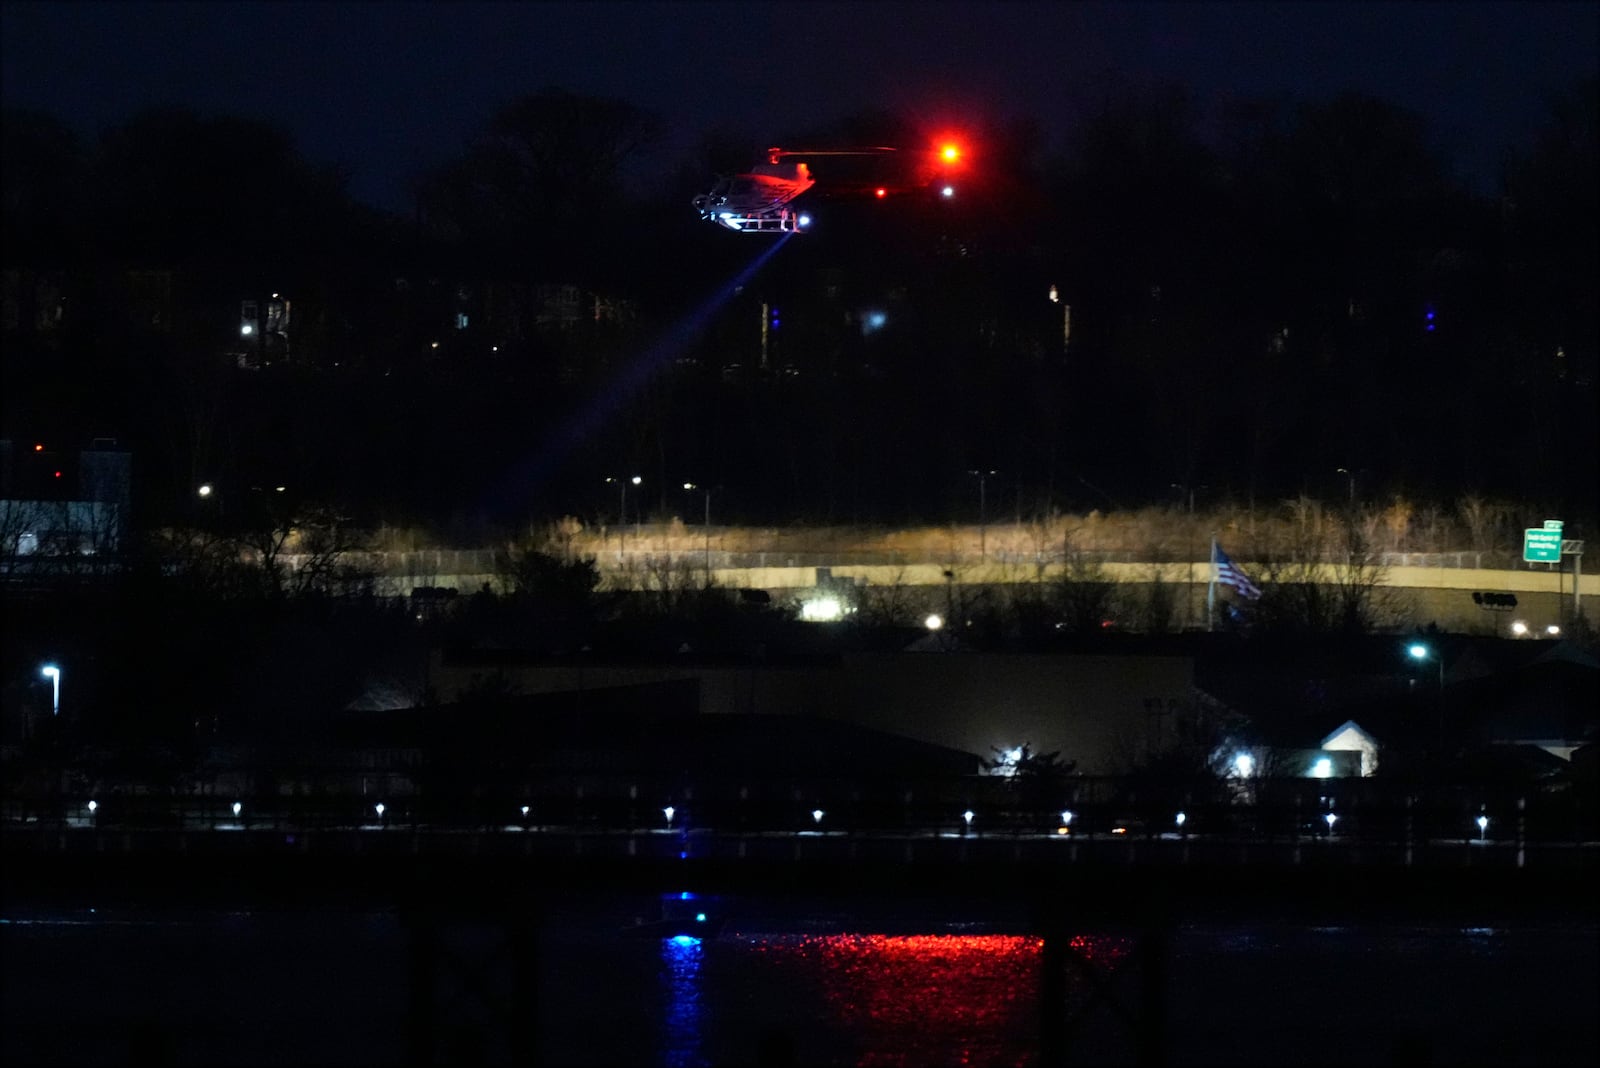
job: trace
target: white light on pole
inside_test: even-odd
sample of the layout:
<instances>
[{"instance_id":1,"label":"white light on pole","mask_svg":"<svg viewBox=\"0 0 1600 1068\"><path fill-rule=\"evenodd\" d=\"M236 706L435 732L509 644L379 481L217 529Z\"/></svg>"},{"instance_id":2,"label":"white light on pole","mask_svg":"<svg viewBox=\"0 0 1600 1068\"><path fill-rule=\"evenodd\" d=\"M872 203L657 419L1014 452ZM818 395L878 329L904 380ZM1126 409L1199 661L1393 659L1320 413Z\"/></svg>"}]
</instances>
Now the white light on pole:
<instances>
[{"instance_id":1,"label":"white light on pole","mask_svg":"<svg viewBox=\"0 0 1600 1068\"><path fill-rule=\"evenodd\" d=\"M936 631L942 628L944 623L943 619L938 613L932 613L927 616L924 621L924 626L930 631Z\"/></svg>"},{"instance_id":2,"label":"white light on pole","mask_svg":"<svg viewBox=\"0 0 1600 1068\"><path fill-rule=\"evenodd\" d=\"M1480 832L1480 840L1484 840L1486 836L1486 830L1490 820L1485 814L1481 814L1475 820Z\"/></svg>"},{"instance_id":3,"label":"white light on pole","mask_svg":"<svg viewBox=\"0 0 1600 1068\"><path fill-rule=\"evenodd\" d=\"M237 818L241 815L242 809L242 802L235 801L231 807L233 816Z\"/></svg>"},{"instance_id":4,"label":"white light on pole","mask_svg":"<svg viewBox=\"0 0 1600 1068\"><path fill-rule=\"evenodd\" d=\"M815 824L820 825L825 812L819 808L812 811L811 815Z\"/></svg>"},{"instance_id":5,"label":"white light on pole","mask_svg":"<svg viewBox=\"0 0 1600 1068\"><path fill-rule=\"evenodd\" d=\"M97 801L91 799L87 804L87 808L92 817L98 808Z\"/></svg>"},{"instance_id":6,"label":"white light on pole","mask_svg":"<svg viewBox=\"0 0 1600 1068\"><path fill-rule=\"evenodd\" d=\"M1324 817L1331 835L1333 828L1339 817L1335 813L1329 812Z\"/></svg>"},{"instance_id":7,"label":"white light on pole","mask_svg":"<svg viewBox=\"0 0 1600 1068\"><path fill-rule=\"evenodd\" d=\"M1185 812L1179 811L1175 817L1175 825L1180 828L1185 824L1187 818Z\"/></svg>"},{"instance_id":8,"label":"white light on pole","mask_svg":"<svg viewBox=\"0 0 1600 1068\"><path fill-rule=\"evenodd\" d=\"M382 802L378 802L374 807L377 817L381 820L387 807Z\"/></svg>"},{"instance_id":9,"label":"white light on pole","mask_svg":"<svg viewBox=\"0 0 1600 1068\"><path fill-rule=\"evenodd\" d=\"M676 810L673 806L669 805L662 810L667 825L670 829Z\"/></svg>"},{"instance_id":10,"label":"white light on pole","mask_svg":"<svg viewBox=\"0 0 1600 1068\"><path fill-rule=\"evenodd\" d=\"M40 668L41 676L50 679L52 683L52 716L59 715L59 704L61 671L58 665L52 664L45 664Z\"/></svg>"},{"instance_id":11,"label":"white light on pole","mask_svg":"<svg viewBox=\"0 0 1600 1068\"><path fill-rule=\"evenodd\" d=\"M213 486L208 483L202 483L197 489L197 495L202 498L208 498L213 492Z\"/></svg>"},{"instance_id":12,"label":"white light on pole","mask_svg":"<svg viewBox=\"0 0 1600 1068\"><path fill-rule=\"evenodd\" d=\"M1332 763L1330 758L1323 757L1316 760L1312 768L1312 777L1323 779L1331 777L1332 773Z\"/></svg>"},{"instance_id":13,"label":"white light on pole","mask_svg":"<svg viewBox=\"0 0 1600 1068\"><path fill-rule=\"evenodd\" d=\"M1239 778L1249 778L1253 773L1255 766L1255 760L1252 754L1245 752L1239 752L1234 759L1234 768Z\"/></svg>"},{"instance_id":14,"label":"white light on pole","mask_svg":"<svg viewBox=\"0 0 1600 1068\"><path fill-rule=\"evenodd\" d=\"M963 812L963 818L967 827L970 827L974 817L974 812L969 809Z\"/></svg>"}]
</instances>

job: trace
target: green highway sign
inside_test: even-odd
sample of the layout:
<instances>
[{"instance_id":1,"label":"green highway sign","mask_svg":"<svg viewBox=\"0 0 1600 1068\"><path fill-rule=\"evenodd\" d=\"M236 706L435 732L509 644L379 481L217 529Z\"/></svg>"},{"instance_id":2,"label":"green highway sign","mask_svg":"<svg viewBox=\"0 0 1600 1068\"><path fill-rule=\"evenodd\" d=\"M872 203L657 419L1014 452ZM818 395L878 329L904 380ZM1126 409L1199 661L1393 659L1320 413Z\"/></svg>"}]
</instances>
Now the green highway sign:
<instances>
[{"instance_id":1,"label":"green highway sign","mask_svg":"<svg viewBox=\"0 0 1600 1068\"><path fill-rule=\"evenodd\" d=\"M1523 557L1526 562L1559 562L1561 555L1561 529L1527 528L1525 534Z\"/></svg>"}]
</instances>

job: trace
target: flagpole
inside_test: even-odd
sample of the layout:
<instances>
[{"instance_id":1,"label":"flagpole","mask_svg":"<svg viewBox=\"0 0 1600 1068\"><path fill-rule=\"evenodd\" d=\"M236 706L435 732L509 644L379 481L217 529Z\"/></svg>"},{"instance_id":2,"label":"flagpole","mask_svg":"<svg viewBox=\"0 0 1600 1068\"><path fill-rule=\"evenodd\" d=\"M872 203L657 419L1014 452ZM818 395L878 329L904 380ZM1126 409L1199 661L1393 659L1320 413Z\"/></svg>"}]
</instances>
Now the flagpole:
<instances>
[{"instance_id":1,"label":"flagpole","mask_svg":"<svg viewBox=\"0 0 1600 1068\"><path fill-rule=\"evenodd\" d=\"M1214 628L1214 615L1215 587L1217 576L1217 541L1214 535L1211 540L1210 557L1210 579L1208 583L1208 589L1206 605L1207 617L1207 632L1211 632Z\"/></svg>"}]
</instances>

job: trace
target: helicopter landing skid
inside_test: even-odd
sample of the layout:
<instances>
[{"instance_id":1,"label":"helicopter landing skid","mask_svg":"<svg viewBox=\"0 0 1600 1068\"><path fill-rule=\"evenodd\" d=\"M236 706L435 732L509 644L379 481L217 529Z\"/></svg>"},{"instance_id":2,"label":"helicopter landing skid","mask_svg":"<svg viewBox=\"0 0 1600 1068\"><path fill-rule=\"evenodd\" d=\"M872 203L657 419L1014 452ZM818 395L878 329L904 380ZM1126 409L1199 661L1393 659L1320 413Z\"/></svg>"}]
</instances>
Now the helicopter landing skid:
<instances>
[{"instance_id":1,"label":"helicopter landing skid","mask_svg":"<svg viewBox=\"0 0 1600 1068\"><path fill-rule=\"evenodd\" d=\"M742 233L802 233L809 225L809 215L783 210L777 212L748 214L724 211L710 212L706 216L725 228Z\"/></svg>"}]
</instances>

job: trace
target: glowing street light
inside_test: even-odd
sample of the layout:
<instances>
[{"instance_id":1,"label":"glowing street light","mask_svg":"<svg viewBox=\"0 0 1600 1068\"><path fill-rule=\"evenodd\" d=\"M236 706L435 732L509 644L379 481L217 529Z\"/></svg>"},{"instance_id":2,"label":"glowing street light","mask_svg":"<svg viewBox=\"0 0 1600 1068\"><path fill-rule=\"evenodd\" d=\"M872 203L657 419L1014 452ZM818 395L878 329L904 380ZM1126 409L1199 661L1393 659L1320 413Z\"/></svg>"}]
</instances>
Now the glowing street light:
<instances>
[{"instance_id":1,"label":"glowing street light","mask_svg":"<svg viewBox=\"0 0 1600 1068\"><path fill-rule=\"evenodd\" d=\"M1476 818L1475 822L1480 832L1480 840L1485 840L1487 827L1490 821L1486 814L1481 814Z\"/></svg>"},{"instance_id":2,"label":"glowing street light","mask_svg":"<svg viewBox=\"0 0 1600 1068\"><path fill-rule=\"evenodd\" d=\"M215 488L209 483L202 483L196 490L198 496L202 498L209 498L212 494Z\"/></svg>"},{"instance_id":3,"label":"glowing street light","mask_svg":"<svg viewBox=\"0 0 1600 1068\"><path fill-rule=\"evenodd\" d=\"M1335 824L1339 818L1335 813L1331 812L1326 814L1324 818L1327 824L1330 835L1332 832Z\"/></svg>"},{"instance_id":4,"label":"glowing street light","mask_svg":"<svg viewBox=\"0 0 1600 1068\"><path fill-rule=\"evenodd\" d=\"M520 812L523 818L526 818L528 815L530 810L530 806L526 805L522 805L520 808Z\"/></svg>"},{"instance_id":5,"label":"glowing street light","mask_svg":"<svg viewBox=\"0 0 1600 1068\"><path fill-rule=\"evenodd\" d=\"M61 670L57 664L45 664L40 667L41 676L50 679L52 683L52 716L59 715L59 703Z\"/></svg>"},{"instance_id":6,"label":"glowing street light","mask_svg":"<svg viewBox=\"0 0 1600 1068\"><path fill-rule=\"evenodd\" d=\"M938 613L931 613L924 619L924 626L930 631L936 631L942 628L944 624L943 618Z\"/></svg>"},{"instance_id":7,"label":"glowing street light","mask_svg":"<svg viewBox=\"0 0 1600 1068\"><path fill-rule=\"evenodd\" d=\"M1064 810L1060 813L1062 826L1070 827L1074 814L1071 810Z\"/></svg>"},{"instance_id":8,"label":"glowing street light","mask_svg":"<svg viewBox=\"0 0 1600 1068\"><path fill-rule=\"evenodd\" d=\"M970 828L972 822L974 817L974 812L969 809L963 812L963 818L967 827Z\"/></svg>"},{"instance_id":9,"label":"glowing street light","mask_svg":"<svg viewBox=\"0 0 1600 1068\"><path fill-rule=\"evenodd\" d=\"M237 819L241 815L242 809L242 803L237 801L232 804L231 808L233 816Z\"/></svg>"},{"instance_id":10,"label":"glowing street light","mask_svg":"<svg viewBox=\"0 0 1600 1068\"><path fill-rule=\"evenodd\" d=\"M1182 828L1185 823L1187 818L1185 812L1179 811L1175 817L1175 823L1177 827Z\"/></svg>"},{"instance_id":11,"label":"glowing street light","mask_svg":"<svg viewBox=\"0 0 1600 1068\"><path fill-rule=\"evenodd\" d=\"M94 815L98 807L97 801L91 799L86 806L92 817Z\"/></svg>"},{"instance_id":12,"label":"glowing street light","mask_svg":"<svg viewBox=\"0 0 1600 1068\"><path fill-rule=\"evenodd\" d=\"M1241 778L1250 778L1255 770L1255 758L1249 752L1241 752L1235 755L1233 764L1236 774Z\"/></svg>"},{"instance_id":13,"label":"glowing street light","mask_svg":"<svg viewBox=\"0 0 1600 1068\"><path fill-rule=\"evenodd\" d=\"M1524 621L1520 620L1514 620L1509 627L1514 636L1522 637L1528 634L1529 630L1528 624Z\"/></svg>"},{"instance_id":14,"label":"glowing street light","mask_svg":"<svg viewBox=\"0 0 1600 1068\"><path fill-rule=\"evenodd\" d=\"M811 814L814 823L820 825L825 812L819 808L813 810Z\"/></svg>"},{"instance_id":15,"label":"glowing street light","mask_svg":"<svg viewBox=\"0 0 1600 1068\"><path fill-rule=\"evenodd\" d=\"M1332 777L1332 763L1330 758L1323 757L1316 760L1313 765L1311 773L1314 778L1324 779Z\"/></svg>"},{"instance_id":16,"label":"glowing street light","mask_svg":"<svg viewBox=\"0 0 1600 1068\"><path fill-rule=\"evenodd\" d=\"M381 802L374 805L375 812L378 818L381 820L387 807Z\"/></svg>"},{"instance_id":17,"label":"glowing street light","mask_svg":"<svg viewBox=\"0 0 1600 1068\"><path fill-rule=\"evenodd\" d=\"M669 805L662 810L667 825L670 829L676 810L673 806Z\"/></svg>"}]
</instances>

